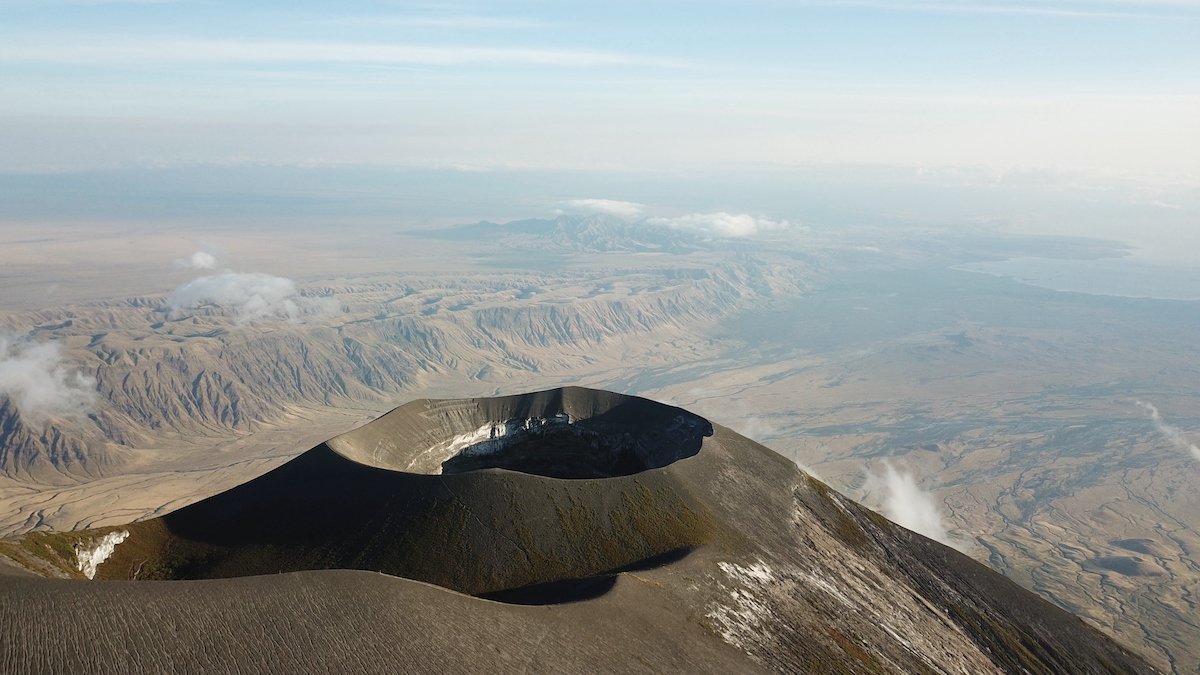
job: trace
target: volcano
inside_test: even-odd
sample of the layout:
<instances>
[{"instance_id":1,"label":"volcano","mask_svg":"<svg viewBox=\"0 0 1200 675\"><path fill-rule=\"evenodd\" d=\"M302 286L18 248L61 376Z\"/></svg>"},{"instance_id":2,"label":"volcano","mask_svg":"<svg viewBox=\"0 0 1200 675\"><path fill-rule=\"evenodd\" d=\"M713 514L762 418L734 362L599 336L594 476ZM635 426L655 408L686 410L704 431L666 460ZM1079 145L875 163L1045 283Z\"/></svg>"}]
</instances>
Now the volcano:
<instances>
[{"instance_id":1,"label":"volcano","mask_svg":"<svg viewBox=\"0 0 1200 675\"><path fill-rule=\"evenodd\" d=\"M913 533L844 497L772 450L683 409L617 393L572 387L515 396L410 402L354 431L335 437L254 480L164 516L123 526L65 533L36 532L0 543L1 671L220 672L672 671L759 672L1154 672L1146 662L1088 625L959 552Z\"/></svg>"}]
</instances>

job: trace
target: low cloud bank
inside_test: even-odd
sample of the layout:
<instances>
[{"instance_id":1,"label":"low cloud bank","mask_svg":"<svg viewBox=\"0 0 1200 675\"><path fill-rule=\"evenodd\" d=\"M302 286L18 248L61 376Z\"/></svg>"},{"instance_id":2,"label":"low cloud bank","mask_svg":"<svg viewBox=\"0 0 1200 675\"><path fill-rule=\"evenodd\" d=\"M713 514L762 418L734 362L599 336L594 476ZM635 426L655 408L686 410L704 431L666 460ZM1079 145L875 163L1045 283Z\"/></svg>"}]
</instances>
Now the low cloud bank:
<instances>
[{"instance_id":1,"label":"low cloud bank","mask_svg":"<svg viewBox=\"0 0 1200 675\"><path fill-rule=\"evenodd\" d=\"M1183 431L1165 422L1155 405L1142 401L1136 401L1137 404L1148 412L1157 430L1174 446L1183 451L1190 452L1196 460L1200 462L1200 447L1190 441Z\"/></svg>"},{"instance_id":2,"label":"low cloud bank","mask_svg":"<svg viewBox=\"0 0 1200 675\"><path fill-rule=\"evenodd\" d=\"M647 215L648 206L639 203L606 199L575 199L559 203L554 213L560 214L593 215L609 216L655 228L668 228L688 232L709 238L743 238L781 231L793 227L789 222L751 215L725 212L693 213L669 217Z\"/></svg>"},{"instance_id":3,"label":"low cloud bank","mask_svg":"<svg viewBox=\"0 0 1200 675\"><path fill-rule=\"evenodd\" d=\"M242 273L227 271L219 274L200 277L177 288L167 299L167 306L173 310L196 309L208 306L215 306L232 311L240 323L266 319L279 319L296 320L305 315L326 314L337 312L338 302L333 297L306 297L301 294L291 279L260 273Z\"/></svg>"},{"instance_id":4,"label":"low cloud bank","mask_svg":"<svg viewBox=\"0 0 1200 675\"><path fill-rule=\"evenodd\" d=\"M180 268L200 270L208 270L215 269L217 264L217 258L212 254L205 251L197 251L187 258L176 259L174 262L175 266Z\"/></svg>"},{"instance_id":5,"label":"low cloud bank","mask_svg":"<svg viewBox=\"0 0 1200 675\"><path fill-rule=\"evenodd\" d=\"M743 238L787 229L790 224L786 221L779 221L743 214L731 214L724 211L714 213L695 213L671 218L655 217L646 220L647 224L692 232L713 238Z\"/></svg>"},{"instance_id":6,"label":"low cloud bank","mask_svg":"<svg viewBox=\"0 0 1200 675\"><path fill-rule=\"evenodd\" d=\"M629 219L635 219L641 216L644 209L643 205L633 202L604 199L577 199L564 202L556 212L589 215L606 215Z\"/></svg>"},{"instance_id":7,"label":"low cloud bank","mask_svg":"<svg viewBox=\"0 0 1200 675\"><path fill-rule=\"evenodd\" d=\"M60 345L53 342L35 342L26 337L0 335L0 395L7 396L17 407L23 420L38 427L53 418L81 418L91 412L97 396L95 378L76 371L72 372L63 364Z\"/></svg>"},{"instance_id":8,"label":"low cloud bank","mask_svg":"<svg viewBox=\"0 0 1200 675\"><path fill-rule=\"evenodd\" d=\"M883 474L868 473L865 488L869 498L876 502L884 515L899 525L965 553L970 551L970 543L951 536L948 531L938 501L932 493L921 488L912 474L895 468L885 461Z\"/></svg>"}]
</instances>

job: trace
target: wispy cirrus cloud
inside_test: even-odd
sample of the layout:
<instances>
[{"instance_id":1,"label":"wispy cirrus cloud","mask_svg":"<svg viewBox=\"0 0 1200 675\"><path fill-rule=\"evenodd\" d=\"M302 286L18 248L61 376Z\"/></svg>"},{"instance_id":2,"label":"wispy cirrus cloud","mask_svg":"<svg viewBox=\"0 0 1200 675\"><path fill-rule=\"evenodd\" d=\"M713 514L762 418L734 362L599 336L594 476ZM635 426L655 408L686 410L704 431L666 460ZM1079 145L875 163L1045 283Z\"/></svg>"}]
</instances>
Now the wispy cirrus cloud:
<instances>
[{"instance_id":1,"label":"wispy cirrus cloud","mask_svg":"<svg viewBox=\"0 0 1200 675\"><path fill-rule=\"evenodd\" d=\"M589 198L568 200L562 203L560 208L555 211L561 213L570 213L590 215L608 215L628 219L634 219L640 217L644 210L644 205L633 202L607 199Z\"/></svg>"},{"instance_id":2,"label":"wispy cirrus cloud","mask_svg":"<svg viewBox=\"0 0 1200 675\"><path fill-rule=\"evenodd\" d=\"M434 16L400 15L370 15L372 16L347 17L336 22L351 25L365 25L410 28L482 30L524 29L544 27L548 24L542 21L522 18L479 15L456 15Z\"/></svg>"},{"instance_id":3,"label":"wispy cirrus cloud","mask_svg":"<svg viewBox=\"0 0 1200 675\"><path fill-rule=\"evenodd\" d=\"M75 64L181 64L370 64L440 66L473 65L514 65L572 67L620 66L680 67L687 65L681 60L599 50L459 45L429 45L386 43L172 39L148 40L131 38L83 39L48 36L36 41L7 39L0 46L0 60L12 63Z\"/></svg>"},{"instance_id":4,"label":"wispy cirrus cloud","mask_svg":"<svg viewBox=\"0 0 1200 675\"><path fill-rule=\"evenodd\" d=\"M0 0L0 8L13 7L28 7L35 6L39 8L50 6L91 6L114 5L148 5L171 4L181 0Z\"/></svg>"},{"instance_id":5,"label":"wispy cirrus cloud","mask_svg":"<svg viewBox=\"0 0 1200 675\"><path fill-rule=\"evenodd\" d=\"M1006 2L1002 1L978 2L971 0L888 1L882 0L815 0L807 4L816 6L858 8L906 12L1009 15L1026 15L1069 18L1112 18L1116 19L1155 16L1165 13L1176 13L1200 9L1200 4L1191 0L1065 0L1040 2L1036 0Z\"/></svg>"}]
</instances>

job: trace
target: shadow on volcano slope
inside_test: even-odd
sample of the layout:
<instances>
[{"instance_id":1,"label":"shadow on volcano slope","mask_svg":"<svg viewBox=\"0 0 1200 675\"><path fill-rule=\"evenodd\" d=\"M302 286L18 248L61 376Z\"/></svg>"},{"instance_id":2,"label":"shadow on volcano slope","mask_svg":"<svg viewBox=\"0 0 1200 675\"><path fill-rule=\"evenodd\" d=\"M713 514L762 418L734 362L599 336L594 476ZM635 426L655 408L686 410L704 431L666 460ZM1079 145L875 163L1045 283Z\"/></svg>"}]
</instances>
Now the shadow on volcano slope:
<instances>
[{"instance_id":1,"label":"shadow on volcano slope","mask_svg":"<svg viewBox=\"0 0 1200 675\"><path fill-rule=\"evenodd\" d=\"M685 558L693 550L688 547L683 547L613 570L608 573L585 578L567 579L490 593L480 594L481 598L510 604L527 605L539 605L560 604L595 599L608 592L614 587L621 573L650 570L669 565Z\"/></svg>"}]
</instances>

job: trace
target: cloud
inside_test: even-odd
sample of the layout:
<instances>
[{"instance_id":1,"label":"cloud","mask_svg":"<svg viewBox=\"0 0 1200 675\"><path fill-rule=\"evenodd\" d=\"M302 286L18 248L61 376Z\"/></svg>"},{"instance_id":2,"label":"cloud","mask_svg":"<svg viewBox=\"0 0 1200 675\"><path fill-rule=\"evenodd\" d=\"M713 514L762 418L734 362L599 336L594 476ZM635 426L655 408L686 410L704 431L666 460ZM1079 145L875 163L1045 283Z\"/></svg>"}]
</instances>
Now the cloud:
<instances>
[{"instance_id":1,"label":"cloud","mask_svg":"<svg viewBox=\"0 0 1200 675\"><path fill-rule=\"evenodd\" d=\"M644 209L644 205L632 202L604 199L576 199L563 202L561 208L556 211L560 213L572 213L590 215L606 215L629 219L635 219L640 217Z\"/></svg>"},{"instance_id":2,"label":"cloud","mask_svg":"<svg viewBox=\"0 0 1200 675\"><path fill-rule=\"evenodd\" d=\"M793 226L785 220L778 221L746 214L735 214L726 212L694 213L674 217L646 216L647 206L636 202L592 198L588 199L574 199L559 203L556 214L607 215L653 227L668 228L691 232L709 238L740 238L784 230Z\"/></svg>"},{"instance_id":3,"label":"cloud","mask_svg":"<svg viewBox=\"0 0 1200 675\"><path fill-rule=\"evenodd\" d=\"M695 232L707 236L717 238L740 238L787 229L791 225L786 221L777 221L745 214L731 214L724 211L714 213L694 213L672 218L657 217L646 219L648 224Z\"/></svg>"},{"instance_id":4,"label":"cloud","mask_svg":"<svg viewBox=\"0 0 1200 675\"><path fill-rule=\"evenodd\" d=\"M502 17L478 15L416 16L412 15L390 16L373 15L371 16L351 17L335 21L339 23L352 24L381 25L406 28L462 29L521 29L545 27L545 22L522 18Z\"/></svg>"},{"instance_id":5,"label":"cloud","mask_svg":"<svg viewBox=\"0 0 1200 675\"><path fill-rule=\"evenodd\" d=\"M166 304L172 310L193 309L210 306L231 310L241 323L264 319L282 319L295 320L305 315L333 313L339 306L333 297L308 297L301 294L292 280L263 273L240 273L227 271L220 274L200 277L177 288L168 298Z\"/></svg>"},{"instance_id":6,"label":"cloud","mask_svg":"<svg viewBox=\"0 0 1200 675\"><path fill-rule=\"evenodd\" d=\"M1001 15L1009 14L1067 18L1099 18L1128 19L1160 15L1164 12L1184 12L1195 8L1196 4L1188 0L1122 0L1096 1L1088 0L981 2L974 0L935 0L924 2L869 0L814 0L810 5L912 12Z\"/></svg>"},{"instance_id":7,"label":"cloud","mask_svg":"<svg viewBox=\"0 0 1200 675\"><path fill-rule=\"evenodd\" d=\"M39 427L52 418L81 418L91 411L96 398L96 379L79 372L71 372L63 365L60 344L52 342L37 343L26 337L0 335L0 395L6 396L16 405L24 421Z\"/></svg>"},{"instance_id":8,"label":"cloud","mask_svg":"<svg viewBox=\"0 0 1200 675\"><path fill-rule=\"evenodd\" d=\"M31 6L42 7L59 5L72 6L128 5L169 4L178 0L0 0L0 8L13 7L27 7Z\"/></svg>"},{"instance_id":9,"label":"cloud","mask_svg":"<svg viewBox=\"0 0 1200 675\"><path fill-rule=\"evenodd\" d=\"M176 259L174 263L176 267L200 270L205 270L214 269L217 264L217 259L210 253L203 251L196 251L189 258Z\"/></svg>"},{"instance_id":10,"label":"cloud","mask_svg":"<svg viewBox=\"0 0 1200 675\"><path fill-rule=\"evenodd\" d=\"M1200 447L1190 441L1183 431L1164 422L1156 406L1139 400L1135 402L1149 413L1154 424L1158 431L1164 436L1177 448L1184 451L1189 451L1196 460L1200 462Z\"/></svg>"},{"instance_id":11,"label":"cloud","mask_svg":"<svg viewBox=\"0 0 1200 675\"><path fill-rule=\"evenodd\" d=\"M178 39L149 40L135 39L80 39L67 37L63 39L48 39L18 42L11 40L0 46L0 60L12 63L86 64L354 64L445 66L474 65L527 65L561 67L642 66L675 68L687 65L676 59L654 58L606 51L548 48L472 46L437 46L388 43L204 40Z\"/></svg>"},{"instance_id":12,"label":"cloud","mask_svg":"<svg viewBox=\"0 0 1200 675\"><path fill-rule=\"evenodd\" d=\"M895 468L885 460L883 474L869 473L864 488L869 498L879 505L879 510L891 520L904 527L965 553L970 551L971 543L949 535L937 500L933 494L921 488L912 474Z\"/></svg>"}]
</instances>

